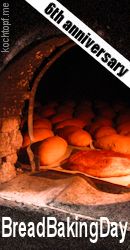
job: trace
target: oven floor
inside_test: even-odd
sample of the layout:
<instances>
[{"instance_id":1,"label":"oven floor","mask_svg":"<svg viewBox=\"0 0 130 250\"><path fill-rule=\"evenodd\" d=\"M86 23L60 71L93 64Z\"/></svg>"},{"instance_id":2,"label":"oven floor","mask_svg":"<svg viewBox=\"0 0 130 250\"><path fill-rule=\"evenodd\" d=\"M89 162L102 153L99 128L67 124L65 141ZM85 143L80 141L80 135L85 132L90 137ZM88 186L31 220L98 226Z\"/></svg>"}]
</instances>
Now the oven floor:
<instances>
[{"instance_id":1,"label":"oven floor","mask_svg":"<svg viewBox=\"0 0 130 250\"><path fill-rule=\"evenodd\" d=\"M68 214L74 216L78 215L79 218L90 220L97 220L101 217L107 217L111 221L117 222L120 221L127 221L129 225L128 229L130 232L130 193L119 194L115 194L103 192L96 189L92 186L83 178L79 176L74 176L67 174L62 173L58 173L54 171L43 171L34 174L26 173L19 173L16 178L9 182L4 184L0 185L0 197L1 201L6 202L14 202L18 205L22 204L26 207L27 206L32 209L36 208L41 209L49 209L58 213L63 213Z\"/></svg>"}]
</instances>

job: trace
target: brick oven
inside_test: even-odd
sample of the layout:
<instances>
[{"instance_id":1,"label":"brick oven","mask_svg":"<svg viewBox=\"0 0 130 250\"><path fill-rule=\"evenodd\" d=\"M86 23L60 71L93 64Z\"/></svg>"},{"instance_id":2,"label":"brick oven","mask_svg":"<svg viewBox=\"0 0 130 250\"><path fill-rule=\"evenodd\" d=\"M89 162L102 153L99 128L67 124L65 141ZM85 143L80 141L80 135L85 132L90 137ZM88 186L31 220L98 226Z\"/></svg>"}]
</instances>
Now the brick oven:
<instances>
[{"instance_id":1,"label":"brick oven","mask_svg":"<svg viewBox=\"0 0 130 250\"><path fill-rule=\"evenodd\" d=\"M34 29L32 24L27 25L19 38L18 31L21 24L19 22L15 35L12 41L10 54L6 56L2 55L0 79L0 201L2 214L4 214L4 209L13 216L23 218L25 213L29 216L36 216L36 220L41 214L50 215L54 215L59 219L65 220L68 214L72 220L78 215L79 220L94 221L98 220L100 216L108 217L112 221L128 221L128 232L130 229L130 221L129 217L130 207L130 191L128 186L118 185L102 180L88 178L80 174L63 173L54 169L45 169L41 167L31 148L27 148L26 153L21 152L25 130L27 130L31 141L33 141L33 120L35 112L39 109L39 114L41 111L41 107L49 103L58 101L61 104L69 100L74 101L78 104L83 100L90 99L93 103L97 100L114 103L113 104L126 102L129 108L129 101L130 93L129 89L96 62L68 38L55 28L32 11L31 16L37 18L39 22L39 26L34 22ZM123 27L128 28L126 24L127 16L127 12L119 20L121 29L120 33L117 26L112 27L112 19L115 13L111 11L111 20L108 14L105 19L103 13L105 6L104 1L99 1L102 7L100 10L95 1L83 1L80 6L77 0L74 5L66 6L85 21L100 35L129 59L129 52L125 44L129 46L128 41L128 33L124 40ZM108 9L108 13L113 9L112 2ZM25 5L28 9L27 14L31 12L30 7ZM117 248L119 243L113 241ZM16 10L20 6L16 3ZM117 3L118 14L120 9ZM118 37L115 36L115 30L118 35ZM84 10L86 7L86 14Z\"/></svg>"}]
</instances>

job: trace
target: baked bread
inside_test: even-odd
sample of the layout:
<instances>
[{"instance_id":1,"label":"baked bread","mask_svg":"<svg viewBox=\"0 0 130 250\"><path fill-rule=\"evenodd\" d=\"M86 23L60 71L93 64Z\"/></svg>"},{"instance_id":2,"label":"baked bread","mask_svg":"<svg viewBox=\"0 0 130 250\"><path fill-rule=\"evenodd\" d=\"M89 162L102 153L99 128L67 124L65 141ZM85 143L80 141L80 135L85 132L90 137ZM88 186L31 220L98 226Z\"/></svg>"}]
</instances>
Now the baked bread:
<instances>
[{"instance_id":1,"label":"baked bread","mask_svg":"<svg viewBox=\"0 0 130 250\"><path fill-rule=\"evenodd\" d=\"M42 142L38 150L38 155L40 159L40 164L43 165L50 165L55 163L61 159L65 154L67 150L67 142L62 138L57 136L53 136L53 137L47 139Z\"/></svg>"},{"instance_id":2,"label":"baked bread","mask_svg":"<svg viewBox=\"0 0 130 250\"><path fill-rule=\"evenodd\" d=\"M81 147L88 146L91 144L92 140L91 135L87 132L86 131L75 126L67 126L57 130L57 134L63 138L67 141L69 145L77 146Z\"/></svg>"},{"instance_id":3,"label":"baked bread","mask_svg":"<svg viewBox=\"0 0 130 250\"><path fill-rule=\"evenodd\" d=\"M54 136L54 134L52 130L48 129L40 128L42 129L35 129L33 130L34 136L34 141L32 142L36 142L41 141L47 138ZM30 143L30 139L28 133L25 133L23 136L23 143L22 147L25 147L29 145Z\"/></svg>"},{"instance_id":4,"label":"baked bread","mask_svg":"<svg viewBox=\"0 0 130 250\"><path fill-rule=\"evenodd\" d=\"M72 115L69 113L61 113L59 114L55 114L57 115L53 116L51 120L52 124L54 124L67 120L72 118Z\"/></svg>"},{"instance_id":5,"label":"baked bread","mask_svg":"<svg viewBox=\"0 0 130 250\"><path fill-rule=\"evenodd\" d=\"M97 121L94 121L91 125L90 130L90 134L94 135L96 131L96 130L103 126L112 126L112 121L109 119L102 117L100 117L95 120Z\"/></svg>"},{"instance_id":6,"label":"baked bread","mask_svg":"<svg viewBox=\"0 0 130 250\"><path fill-rule=\"evenodd\" d=\"M117 177L121 176L130 175L130 156L123 154L115 152L101 150L103 151L92 150L88 150L90 151L80 151L72 155L68 160L66 164L64 164L64 168L74 171L77 171L85 173L92 176L102 178Z\"/></svg>"},{"instance_id":7,"label":"baked bread","mask_svg":"<svg viewBox=\"0 0 130 250\"><path fill-rule=\"evenodd\" d=\"M83 120L74 118L72 119L66 120L61 122L56 125L56 129L62 128L66 126L75 126L81 128L83 128L86 124L87 123Z\"/></svg>"},{"instance_id":8,"label":"baked bread","mask_svg":"<svg viewBox=\"0 0 130 250\"><path fill-rule=\"evenodd\" d=\"M94 134L95 139L97 139L101 137L110 135L117 134L116 130L113 128L109 126L102 126L104 127L100 127L100 128L96 130L95 135Z\"/></svg>"},{"instance_id":9,"label":"baked bread","mask_svg":"<svg viewBox=\"0 0 130 250\"><path fill-rule=\"evenodd\" d=\"M61 137L65 139L66 140L68 140L68 136L72 133L73 133L78 130L79 130L79 127L73 126L66 126L62 128L56 130L56 134Z\"/></svg>"},{"instance_id":10,"label":"baked bread","mask_svg":"<svg viewBox=\"0 0 130 250\"><path fill-rule=\"evenodd\" d=\"M91 142L92 144L92 139L90 134L86 131L83 130L83 129L80 129L76 130L76 131L69 134L67 140L68 144L71 145L81 147L85 147L90 146Z\"/></svg>"},{"instance_id":11,"label":"baked bread","mask_svg":"<svg viewBox=\"0 0 130 250\"><path fill-rule=\"evenodd\" d=\"M99 138L95 141L94 140L94 145L95 147L100 149L111 150L117 152L128 154L130 154L130 137L128 136L126 136L117 134L113 135L115 134L107 136L106 136Z\"/></svg>"}]
</instances>

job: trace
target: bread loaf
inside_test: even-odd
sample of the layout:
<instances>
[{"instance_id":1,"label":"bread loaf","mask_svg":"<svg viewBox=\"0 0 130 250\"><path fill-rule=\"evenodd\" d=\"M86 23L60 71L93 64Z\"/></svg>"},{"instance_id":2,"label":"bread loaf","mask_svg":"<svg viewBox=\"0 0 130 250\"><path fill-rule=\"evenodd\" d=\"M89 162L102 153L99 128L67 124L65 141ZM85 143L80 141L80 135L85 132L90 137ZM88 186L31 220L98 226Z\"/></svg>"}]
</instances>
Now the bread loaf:
<instances>
[{"instance_id":1,"label":"bread loaf","mask_svg":"<svg viewBox=\"0 0 130 250\"><path fill-rule=\"evenodd\" d=\"M111 135L102 137L97 139L94 143L94 146L101 149L110 150L117 152L128 154L130 154L130 137L117 134L113 135Z\"/></svg>"},{"instance_id":2,"label":"bread loaf","mask_svg":"<svg viewBox=\"0 0 130 250\"><path fill-rule=\"evenodd\" d=\"M121 176L130 175L130 156L128 156L124 154L117 153L115 152L102 150L102 151L93 150L91 151L81 151L74 154L70 157L64 167L70 170L83 172L89 175L101 178L117 177Z\"/></svg>"},{"instance_id":3,"label":"bread loaf","mask_svg":"<svg viewBox=\"0 0 130 250\"><path fill-rule=\"evenodd\" d=\"M100 128L96 130L95 135L94 134L95 139L97 139L101 137L110 135L117 134L116 130L113 128L109 126L102 126L104 127L100 127Z\"/></svg>"},{"instance_id":4,"label":"bread loaf","mask_svg":"<svg viewBox=\"0 0 130 250\"><path fill-rule=\"evenodd\" d=\"M90 130L90 132L93 136L95 134L96 130L103 126L112 126L112 121L110 119L99 117L101 118L96 119L96 121L94 121L91 125Z\"/></svg>"},{"instance_id":5,"label":"bread loaf","mask_svg":"<svg viewBox=\"0 0 130 250\"><path fill-rule=\"evenodd\" d=\"M75 146L84 147L90 146L90 145L92 141L91 135L87 132L82 129L79 129L74 132L69 134L67 140L68 144Z\"/></svg>"},{"instance_id":6,"label":"bread loaf","mask_svg":"<svg viewBox=\"0 0 130 250\"><path fill-rule=\"evenodd\" d=\"M87 123L83 120L77 119L76 118L67 120L61 122L56 125L56 129L62 128L66 126L75 126L81 128L83 128L86 124Z\"/></svg>"},{"instance_id":7,"label":"bread loaf","mask_svg":"<svg viewBox=\"0 0 130 250\"><path fill-rule=\"evenodd\" d=\"M59 114L55 114L57 115L53 116L51 120L52 124L54 124L67 120L72 118L72 115L69 113L61 113Z\"/></svg>"},{"instance_id":8,"label":"bread loaf","mask_svg":"<svg viewBox=\"0 0 130 250\"><path fill-rule=\"evenodd\" d=\"M66 126L62 128L57 130L57 134L63 138L67 141L69 145L77 146L81 147L88 146L91 144L92 140L91 135L87 132L82 129L79 128L75 126Z\"/></svg>"},{"instance_id":9,"label":"bread loaf","mask_svg":"<svg viewBox=\"0 0 130 250\"><path fill-rule=\"evenodd\" d=\"M34 141L32 142L36 142L41 141L47 138L54 136L53 131L49 129L44 129L44 128L42 129L35 129L33 130L34 136ZM30 143L30 139L28 133L25 133L23 136L23 147L25 147L29 145Z\"/></svg>"},{"instance_id":10,"label":"bread loaf","mask_svg":"<svg viewBox=\"0 0 130 250\"><path fill-rule=\"evenodd\" d=\"M56 130L56 134L61 137L65 139L66 140L68 140L68 136L72 133L80 129L78 128L80 127L72 126L66 126L62 128Z\"/></svg>"},{"instance_id":11,"label":"bread loaf","mask_svg":"<svg viewBox=\"0 0 130 250\"><path fill-rule=\"evenodd\" d=\"M65 154L67 150L67 142L62 138L57 136L53 136L53 137L47 139L42 142L38 150L38 155L40 159L40 164L43 165L50 165L55 163L61 159Z\"/></svg>"}]
</instances>

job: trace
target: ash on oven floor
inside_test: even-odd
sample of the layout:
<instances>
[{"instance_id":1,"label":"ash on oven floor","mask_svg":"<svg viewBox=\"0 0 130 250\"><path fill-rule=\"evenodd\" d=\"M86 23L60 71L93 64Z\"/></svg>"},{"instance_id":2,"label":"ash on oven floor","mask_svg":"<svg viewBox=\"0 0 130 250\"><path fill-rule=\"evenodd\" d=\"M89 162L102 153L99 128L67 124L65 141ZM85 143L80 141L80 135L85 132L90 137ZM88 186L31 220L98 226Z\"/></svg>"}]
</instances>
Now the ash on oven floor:
<instances>
[{"instance_id":1,"label":"ash on oven floor","mask_svg":"<svg viewBox=\"0 0 130 250\"><path fill-rule=\"evenodd\" d=\"M74 176L62 173L56 173L49 171L43 171L36 174L32 174L22 173L17 175L17 177L8 183L0 185L0 197L2 200L14 202L18 204L24 204L25 207L28 206L32 209L37 206L40 209L49 209L58 213L66 213L79 216L88 220L96 220L102 217L107 217L111 221L117 222L122 221L128 221L128 230L130 230L130 220L129 216L130 212L130 193L117 194L107 193L96 189L80 176Z\"/></svg>"}]
</instances>

